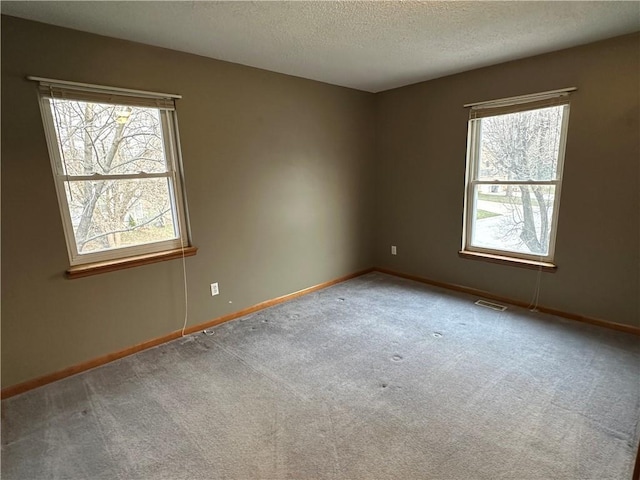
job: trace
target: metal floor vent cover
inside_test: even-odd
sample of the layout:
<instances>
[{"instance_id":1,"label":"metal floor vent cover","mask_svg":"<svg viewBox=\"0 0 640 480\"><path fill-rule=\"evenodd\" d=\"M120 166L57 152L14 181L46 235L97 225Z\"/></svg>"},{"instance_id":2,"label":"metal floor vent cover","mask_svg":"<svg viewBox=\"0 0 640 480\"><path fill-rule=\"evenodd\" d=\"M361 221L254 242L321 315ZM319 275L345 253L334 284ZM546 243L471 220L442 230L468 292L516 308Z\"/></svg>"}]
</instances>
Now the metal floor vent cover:
<instances>
[{"instance_id":1,"label":"metal floor vent cover","mask_svg":"<svg viewBox=\"0 0 640 480\"><path fill-rule=\"evenodd\" d=\"M504 311L508 308L507 307L503 305L483 300L478 300L474 303L477 305L495 310L500 311Z\"/></svg>"}]
</instances>

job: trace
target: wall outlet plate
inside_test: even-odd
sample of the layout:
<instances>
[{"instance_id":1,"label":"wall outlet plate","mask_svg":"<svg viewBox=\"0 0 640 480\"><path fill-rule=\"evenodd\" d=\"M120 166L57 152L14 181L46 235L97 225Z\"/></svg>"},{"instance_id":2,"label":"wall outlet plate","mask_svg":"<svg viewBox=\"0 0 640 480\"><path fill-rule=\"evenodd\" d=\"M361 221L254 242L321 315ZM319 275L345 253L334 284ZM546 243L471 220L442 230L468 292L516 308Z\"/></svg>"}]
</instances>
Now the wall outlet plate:
<instances>
[{"instance_id":1,"label":"wall outlet plate","mask_svg":"<svg viewBox=\"0 0 640 480\"><path fill-rule=\"evenodd\" d=\"M214 296L218 295L219 293L219 289L218 284L217 282L210 284L211 290L211 295Z\"/></svg>"}]
</instances>

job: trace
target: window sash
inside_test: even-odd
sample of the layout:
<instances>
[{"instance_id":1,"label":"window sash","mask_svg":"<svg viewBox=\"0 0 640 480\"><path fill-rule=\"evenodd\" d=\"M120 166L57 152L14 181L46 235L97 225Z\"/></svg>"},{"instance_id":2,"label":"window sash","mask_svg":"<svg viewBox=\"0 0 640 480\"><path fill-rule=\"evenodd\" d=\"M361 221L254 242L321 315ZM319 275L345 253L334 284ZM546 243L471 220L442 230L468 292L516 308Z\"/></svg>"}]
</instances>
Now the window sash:
<instances>
[{"instance_id":1,"label":"window sash","mask_svg":"<svg viewBox=\"0 0 640 480\"><path fill-rule=\"evenodd\" d=\"M538 183L542 183L550 180L527 180L523 179L519 180L501 180L497 179L487 180L480 180L480 165L481 157L480 153L482 136L481 132L483 119L510 113L518 113L530 111L550 106L563 106L562 123L560 129L560 140L556 162L555 178L549 181L561 181L563 165L566 136L566 130L569 112L569 106L567 99L559 103L541 106L527 104L525 109L520 104L516 110L502 113L497 113L480 117L474 117L469 119L469 131L468 136L473 136L473 140L472 149L468 151L473 155L472 176L472 180L476 182L486 182L490 183L501 182L506 183L511 182L515 184L521 184L529 182ZM470 137L467 142L472 142Z\"/></svg>"},{"instance_id":2,"label":"window sash","mask_svg":"<svg viewBox=\"0 0 640 480\"><path fill-rule=\"evenodd\" d=\"M70 175L67 171L64 160L61 155L58 139L53 110L55 108L51 101L53 98L49 96L41 96L41 109L46 130L54 129L45 133L53 135L55 142L55 155L56 159L54 172L58 176L66 177L74 179L79 178L85 178L98 179L113 176L121 176L123 179L130 175L141 175L136 178L143 178L145 174L150 177L156 173L122 174L115 173L107 175L98 173L86 176L82 175ZM175 118L175 111L160 110L160 122L165 158L165 168L164 172L156 172L165 176L177 171L178 160L173 142L173 135L177 135L177 124ZM97 101L79 100L76 98L69 98L68 101L83 101L89 103L98 103ZM50 155L54 154L50 149ZM146 108L156 108L147 106Z\"/></svg>"},{"instance_id":3,"label":"window sash","mask_svg":"<svg viewBox=\"0 0 640 480\"><path fill-rule=\"evenodd\" d=\"M147 253L153 253L183 247L186 243L184 240L185 236L184 221L179 215L179 208L177 202L175 177L173 175L168 177L168 200L169 202L175 229L178 233L176 238L127 246L109 248L97 251L84 253L78 252L76 236L71 217L71 211L68 202L65 190L65 184L79 182L76 180L62 180L57 187L63 192L66 209L63 221L67 226L71 236L67 238L68 248L72 251L71 266L76 265L132 256Z\"/></svg>"},{"instance_id":4,"label":"window sash","mask_svg":"<svg viewBox=\"0 0 640 480\"><path fill-rule=\"evenodd\" d=\"M154 253L184 247L189 245L186 205L182 183L183 179L178 167L180 161L177 125L174 109L160 108L156 105L148 105L137 103L129 103L129 105L143 106L160 109L161 125L167 171L158 173L120 174L107 175L97 174L86 176L66 175L61 154L50 101L51 95L43 94L40 86L40 107L49 153L65 236L71 266L110 260L121 259L143 254ZM116 248L87 253L79 253L65 189L65 182L97 180L122 180L134 178L168 178L169 196L173 217L177 223L178 237L175 239ZM91 100L74 96L65 99L72 101L104 102L104 99L93 95Z\"/></svg>"},{"instance_id":5,"label":"window sash","mask_svg":"<svg viewBox=\"0 0 640 480\"><path fill-rule=\"evenodd\" d=\"M465 230L466 236L466 245L463 250L482 253L487 253L509 257L540 261L553 259L555 244L554 240L557 226L557 222L560 186L559 180L553 182L490 182L474 183L469 190L469 194L472 200L472 207L467 217L470 227ZM479 191L476 187L479 185L529 185L554 186L554 193L553 206L550 208L551 214L549 218L549 240L548 251L546 254L534 253L529 253L511 250L487 247L473 244L473 228L476 220L478 207L477 204Z\"/></svg>"}]
</instances>

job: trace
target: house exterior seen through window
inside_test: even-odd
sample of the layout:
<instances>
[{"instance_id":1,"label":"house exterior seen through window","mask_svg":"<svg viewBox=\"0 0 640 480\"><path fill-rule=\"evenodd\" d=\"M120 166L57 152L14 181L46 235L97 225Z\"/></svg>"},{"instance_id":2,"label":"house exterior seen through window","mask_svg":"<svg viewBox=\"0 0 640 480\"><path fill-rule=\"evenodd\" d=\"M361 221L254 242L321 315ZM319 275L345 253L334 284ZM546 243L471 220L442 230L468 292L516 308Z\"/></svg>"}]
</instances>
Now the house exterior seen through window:
<instances>
[{"instance_id":1,"label":"house exterior seen through window","mask_svg":"<svg viewBox=\"0 0 640 480\"><path fill-rule=\"evenodd\" d=\"M135 96L116 91L75 88L64 85L40 84L41 107L71 266L176 249L188 245L185 209L179 168L178 147L173 99Z\"/></svg>"},{"instance_id":2,"label":"house exterior seen through window","mask_svg":"<svg viewBox=\"0 0 640 480\"><path fill-rule=\"evenodd\" d=\"M471 110L468 132L467 165L463 245L462 251L552 263L553 261L569 110L568 96L564 94L542 99L534 98L528 102L485 104Z\"/></svg>"}]
</instances>

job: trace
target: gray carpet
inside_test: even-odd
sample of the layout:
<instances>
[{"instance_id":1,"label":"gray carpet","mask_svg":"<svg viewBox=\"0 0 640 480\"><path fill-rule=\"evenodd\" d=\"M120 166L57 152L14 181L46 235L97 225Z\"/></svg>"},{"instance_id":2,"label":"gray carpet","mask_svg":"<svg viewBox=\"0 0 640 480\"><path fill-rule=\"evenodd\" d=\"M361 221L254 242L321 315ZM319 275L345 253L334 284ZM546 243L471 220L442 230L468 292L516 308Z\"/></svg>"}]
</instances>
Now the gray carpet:
<instances>
[{"instance_id":1,"label":"gray carpet","mask_svg":"<svg viewBox=\"0 0 640 480\"><path fill-rule=\"evenodd\" d=\"M630 479L639 434L640 400L640 343L637 337L515 308L500 313L474 305L473 298L375 272L217 327L213 336L193 335L4 401L2 429L2 479L401 479Z\"/></svg>"}]
</instances>

